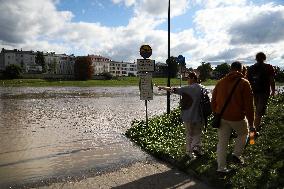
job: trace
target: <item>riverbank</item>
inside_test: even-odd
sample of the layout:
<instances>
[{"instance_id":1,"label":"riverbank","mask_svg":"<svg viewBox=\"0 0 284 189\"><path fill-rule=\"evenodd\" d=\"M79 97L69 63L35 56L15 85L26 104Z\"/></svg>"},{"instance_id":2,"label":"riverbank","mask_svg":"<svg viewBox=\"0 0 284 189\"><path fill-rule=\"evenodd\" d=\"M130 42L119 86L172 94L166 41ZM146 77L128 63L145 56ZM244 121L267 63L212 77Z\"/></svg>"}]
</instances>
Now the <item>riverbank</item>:
<instances>
[{"instance_id":1,"label":"riverbank","mask_svg":"<svg viewBox=\"0 0 284 189\"><path fill-rule=\"evenodd\" d=\"M139 82L139 77L121 77L117 79L107 80L89 80L85 81L69 80L56 80L34 79L20 79L4 80L0 80L0 87L99 87L103 86L107 87L124 86L138 86ZM166 86L167 84L167 78L153 78L152 80L153 84ZM183 85L187 85L187 81L180 81L180 79L173 78L169 81L171 82L171 86L176 86ZM213 80L209 79L201 84L207 86L212 86L216 85L217 81L218 80ZM279 86L284 86L284 83L278 83L277 81L276 85Z\"/></svg>"},{"instance_id":2,"label":"riverbank","mask_svg":"<svg viewBox=\"0 0 284 189\"><path fill-rule=\"evenodd\" d=\"M185 143L184 127L178 118L181 111L177 109L169 115L158 116L149 120L147 128L144 121L134 121L131 128L125 134L143 149L156 157L172 164L190 175L193 175L214 187L221 188L282 188L284 185L284 163L283 159L284 153L284 142L283 138L284 134L284 115L283 111L284 105L284 94L280 94L275 97L270 99L269 106L267 114L264 118L263 127L260 137L257 137L256 144L247 146L244 155L246 163L243 167L237 166L230 161L230 156L228 157L229 167L234 170L230 174L224 175L216 174L217 165L216 160L217 130L209 127L202 137L203 150L204 154L201 158L195 159L190 159L185 156L185 151L184 147ZM229 151L232 151L233 141L230 141Z\"/></svg>"},{"instance_id":3,"label":"riverbank","mask_svg":"<svg viewBox=\"0 0 284 189\"><path fill-rule=\"evenodd\" d=\"M89 80L85 81L67 80L55 80L33 79L22 79L4 80L0 80L0 87L51 87L56 86L65 87L69 86L78 87L87 87L108 86L110 87L115 86L138 86L139 82L139 77L121 77L117 79L107 80ZM153 84L162 85L167 85L167 78L152 78ZM179 86L181 82L182 85L186 85L188 81L179 81L181 80L179 79L171 79L171 86ZM213 85L217 82L213 80L209 80L206 82L202 84L206 85Z\"/></svg>"}]
</instances>

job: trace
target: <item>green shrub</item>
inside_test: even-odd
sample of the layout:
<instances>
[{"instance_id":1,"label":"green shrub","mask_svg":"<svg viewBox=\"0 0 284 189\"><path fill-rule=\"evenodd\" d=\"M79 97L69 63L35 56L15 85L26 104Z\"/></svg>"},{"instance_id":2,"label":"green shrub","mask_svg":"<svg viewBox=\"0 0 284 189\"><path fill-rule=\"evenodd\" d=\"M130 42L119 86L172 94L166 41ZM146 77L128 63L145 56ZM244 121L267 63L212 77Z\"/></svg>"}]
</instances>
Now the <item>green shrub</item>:
<instances>
[{"instance_id":1,"label":"green shrub","mask_svg":"<svg viewBox=\"0 0 284 189\"><path fill-rule=\"evenodd\" d=\"M110 80L114 77L113 76L111 73L107 72L102 72L104 73L99 74L104 77L105 80Z\"/></svg>"},{"instance_id":2,"label":"green shrub","mask_svg":"<svg viewBox=\"0 0 284 189\"><path fill-rule=\"evenodd\" d=\"M22 71L20 66L13 64L6 66L4 73L4 78L11 79L16 79L21 77Z\"/></svg>"},{"instance_id":3,"label":"green shrub","mask_svg":"<svg viewBox=\"0 0 284 189\"><path fill-rule=\"evenodd\" d=\"M168 116L167 114L155 117L149 120L148 128L144 121L133 121L132 126L126 133L126 136L139 145L143 149L152 154L156 157L169 162L188 173L198 177L204 181L215 187L226 188L280 188L284 186L284 137L284 93L270 99L267 115L263 119L264 125L260 135L256 140L256 144L247 146L244 153L246 164L243 168L229 162L229 167L235 171L227 175L220 175L216 174L217 164L216 159L217 131L209 126L209 127L202 137L203 150L204 154L202 157L194 160L185 159L185 139L184 128L179 118L180 114L179 109L174 110ZM228 151L231 153L234 143L231 139ZM231 158L228 155L228 160Z\"/></svg>"}]
</instances>

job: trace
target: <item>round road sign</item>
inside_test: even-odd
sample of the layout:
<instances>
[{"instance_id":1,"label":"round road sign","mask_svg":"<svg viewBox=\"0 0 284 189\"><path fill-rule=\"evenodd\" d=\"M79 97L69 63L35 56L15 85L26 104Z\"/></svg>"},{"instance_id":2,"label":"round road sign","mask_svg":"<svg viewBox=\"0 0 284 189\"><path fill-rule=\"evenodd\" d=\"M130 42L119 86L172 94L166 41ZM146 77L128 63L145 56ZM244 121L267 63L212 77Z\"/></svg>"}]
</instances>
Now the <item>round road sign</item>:
<instances>
[{"instance_id":1,"label":"round road sign","mask_svg":"<svg viewBox=\"0 0 284 189\"><path fill-rule=\"evenodd\" d=\"M149 58L152 54L152 50L150 46L148 45L142 45L140 48L140 54L144 59Z\"/></svg>"}]
</instances>

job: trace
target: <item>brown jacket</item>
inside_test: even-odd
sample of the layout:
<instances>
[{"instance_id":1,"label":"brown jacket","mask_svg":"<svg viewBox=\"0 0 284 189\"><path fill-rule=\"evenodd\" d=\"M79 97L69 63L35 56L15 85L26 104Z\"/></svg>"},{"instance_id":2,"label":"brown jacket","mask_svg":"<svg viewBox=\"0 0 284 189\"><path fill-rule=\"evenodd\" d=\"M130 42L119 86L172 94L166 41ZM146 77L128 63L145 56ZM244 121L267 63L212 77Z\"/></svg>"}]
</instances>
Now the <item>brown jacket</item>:
<instances>
[{"instance_id":1,"label":"brown jacket","mask_svg":"<svg viewBox=\"0 0 284 189\"><path fill-rule=\"evenodd\" d=\"M248 80L242 78L235 90L223 114L222 118L229 121L238 121L243 120L246 115L248 120L249 126L253 126L254 117L253 96L252 90ZM244 76L240 72L232 71L228 74L217 83L213 91L211 104L213 112L220 113L222 108L232 89L237 80Z\"/></svg>"}]
</instances>

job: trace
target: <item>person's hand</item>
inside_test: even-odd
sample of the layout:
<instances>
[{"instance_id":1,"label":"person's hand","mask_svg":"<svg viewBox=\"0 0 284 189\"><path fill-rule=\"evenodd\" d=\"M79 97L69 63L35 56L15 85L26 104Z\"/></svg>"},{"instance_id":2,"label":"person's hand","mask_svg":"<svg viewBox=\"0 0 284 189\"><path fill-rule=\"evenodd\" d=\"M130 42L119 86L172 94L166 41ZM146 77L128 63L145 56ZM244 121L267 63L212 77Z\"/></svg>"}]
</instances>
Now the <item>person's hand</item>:
<instances>
[{"instance_id":1,"label":"person's hand","mask_svg":"<svg viewBox=\"0 0 284 189\"><path fill-rule=\"evenodd\" d=\"M275 91L272 91L271 94L271 96L275 96Z\"/></svg>"},{"instance_id":2,"label":"person's hand","mask_svg":"<svg viewBox=\"0 0 284 189\"><path fill-rule=\"evenodd\" d=\"M255 134L253 135L257 135L257 134L256 130L254 126L250 126L250 130L249 128L250 132L253 132Z\"/></svg>"},{"instance_id":3,"label":"person's hand","mask_svg":"<svg viewBox=\"0 0 284 189\"><path fill-rule=\"evenodd\" d=\"M155 82L153 85L159 89L157 90L161 90L161 87L156 85Z\"/></svg>"}]
</instances>

